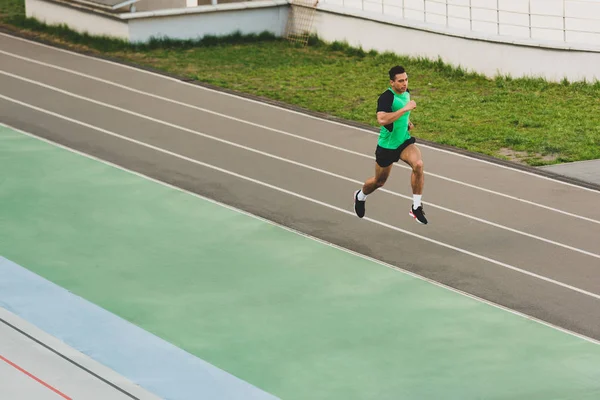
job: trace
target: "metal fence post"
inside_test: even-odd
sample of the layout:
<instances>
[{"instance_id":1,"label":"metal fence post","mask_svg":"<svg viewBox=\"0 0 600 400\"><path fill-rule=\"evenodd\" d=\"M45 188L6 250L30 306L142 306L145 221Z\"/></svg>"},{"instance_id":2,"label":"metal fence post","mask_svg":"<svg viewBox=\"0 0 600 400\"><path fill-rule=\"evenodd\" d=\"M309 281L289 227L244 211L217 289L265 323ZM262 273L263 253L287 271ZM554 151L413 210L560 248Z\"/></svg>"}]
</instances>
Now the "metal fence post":
<instances>
[{"instance_id":1,"label":"metal fence post","mask_svg":"<svg viewBox=\"0 0 600 400\"><path fill-rule=\"evenodd\" d=\"M472 8L472 0L469 0L469 17L470 27L470 31L474 30L473 29Z\"/></svg>"},{"instance_id":2,"label":"metal fence post","mask_svg":"<svg viewBox=\"0 0 600 400\"><path fill-rule=\"evenodd\" d=\"M499 0L497 0L497 35L500 35L500 24L499 15L500 11L499 6Z\"/></svg>"},{"instance_id":3,"label":"metal fence post","mask_svg":"<svg viewBox=\"0 0 600 400\"><path fill-rule=\"evenodd\" d=\"M566 26L566 0L563 0L563 41L565 42L567 41Z\"/></svg>"},{"instance_id":4,"label":"metal fence post","mask_svg":"<svg viewBox=\"0 0 600 400\"><path fill-rule=\"evenodd\" d=\"M532 35L532 28L531 11L531 0L528 1L528 5L529 23L529 36L531 39Z\"/></svg>"}]
</instances>

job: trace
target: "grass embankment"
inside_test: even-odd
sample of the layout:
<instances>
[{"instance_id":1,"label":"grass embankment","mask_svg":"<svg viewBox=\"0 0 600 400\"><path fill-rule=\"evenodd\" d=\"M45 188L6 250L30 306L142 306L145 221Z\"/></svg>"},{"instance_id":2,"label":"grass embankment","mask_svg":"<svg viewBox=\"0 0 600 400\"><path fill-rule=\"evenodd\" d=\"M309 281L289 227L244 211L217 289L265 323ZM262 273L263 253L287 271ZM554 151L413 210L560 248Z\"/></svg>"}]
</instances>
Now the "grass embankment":
<instances>
[{"instance_id":1,"label":"grass embankment","mask_svg":"<svg viewBox=\"0 0 600 400\"><path fill-rule=\"evenodd\" d=\"M124 41L78 34L65 27L49 27L34 20L25 18L23 0L4 0L0 6L0 24L62 45L144 65L218 86L257 95L343 118L376 126L375 111L377 97L387 86L387 70L396 63L405 66L409 74L411 93L418 106L411 118L416 125L415 136L435 142L533 165L539 165L600 158L600 82L551 83L541 79L514 79L498 76L493 80L438 62L385 53L365 52L342 43L326 44L313 37L308 47L302 48L267 34L249 36L207 37L199 41L156 40L146 44L129 44Z\"/></svg>"}]
</instances>

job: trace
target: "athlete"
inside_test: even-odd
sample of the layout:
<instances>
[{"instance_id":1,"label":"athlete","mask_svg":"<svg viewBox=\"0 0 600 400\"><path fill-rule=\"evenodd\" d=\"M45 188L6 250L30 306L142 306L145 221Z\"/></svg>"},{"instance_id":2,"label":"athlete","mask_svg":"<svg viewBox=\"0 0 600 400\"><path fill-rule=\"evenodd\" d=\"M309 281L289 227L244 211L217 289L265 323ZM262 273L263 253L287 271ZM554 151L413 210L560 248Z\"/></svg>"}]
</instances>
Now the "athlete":
<instances>
[{"instance_id":1,"label":"athlete","mask_svg":"<svg viewBox=\"0 0 600 400\"><path fill-rule=\"evenodd\" d=\"M428 224L421 201L424 183L423 163L420 150L415 144L416 140L409 133L415 127L410 121L410 114L417 106L415 101L410 99L410 94L408 88L408 76L403 66L394 66L389 71L390 85L388 89L379 96L377 108L377 120L381 127L378 142L375 153L376 157L375 176L365 181L361 190L357 190L354 194L354 208L358 217L363 218L365 214L365 203L368 195L384 185L388 178L394 163L401 160L412 168L411 181L413 196L413 204L409 213L416 221L422 224Z\"/></svg>"}]
</instances>

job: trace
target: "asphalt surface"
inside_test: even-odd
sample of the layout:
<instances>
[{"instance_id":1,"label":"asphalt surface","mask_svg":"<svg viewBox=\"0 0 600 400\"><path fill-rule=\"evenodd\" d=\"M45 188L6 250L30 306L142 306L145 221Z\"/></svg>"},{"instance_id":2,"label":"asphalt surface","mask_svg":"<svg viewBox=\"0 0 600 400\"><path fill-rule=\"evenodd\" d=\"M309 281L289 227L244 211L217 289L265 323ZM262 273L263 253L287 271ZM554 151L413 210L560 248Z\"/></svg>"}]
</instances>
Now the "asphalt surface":
<instances>
[{"instance_id":1,"label":"asphalt surface","mask_svg":"<svg viewBox=\"0 0 600 400\"><path fill-rule=\"evenodd\" d=\"M600 159L595 160L591 160L567 163L547 166L540 167L541 169L555 173L580 179L599 185L600 185Z\"/></svg>"},{"instance_id":2,"label":"asphalt surface","mask_svg":"<svg viewBox=\"0 0 600 400\"><path fill-rule=\"evenodd\" d=\"M372 257L484 299L591 338L600 339L600 192L497 164L421 145L426 173L423 201L429 225L419 225L408 216L411 198L408 167L396 165L386 186L368 197L366 219L358 219L353 212L352 195L374 171L374 153L377 137L373 132L238 97L125 66L67 52L0 34L0 122L252 213L310 235Z\"/></svg>"}]
</instances>

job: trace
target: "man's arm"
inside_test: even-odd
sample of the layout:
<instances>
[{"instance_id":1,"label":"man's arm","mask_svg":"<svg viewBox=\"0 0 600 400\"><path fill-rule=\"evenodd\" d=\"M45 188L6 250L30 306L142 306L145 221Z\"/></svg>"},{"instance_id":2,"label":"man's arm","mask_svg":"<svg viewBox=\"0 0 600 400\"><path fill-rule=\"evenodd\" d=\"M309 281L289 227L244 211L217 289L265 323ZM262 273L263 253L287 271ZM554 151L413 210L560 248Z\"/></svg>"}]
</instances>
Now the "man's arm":
<instances>
[{"instance_id":1,"label":"man's arm","mask_svg":"<svg viewBox=\"0 0 600 400\"><path fill-rule=\"evenodd\" d=\"M399 119L402 115L416 108L416 102L412 100L406 104L406 106L400 109L395 112L391 112L391 105L389 108L390 112L384 111L379 111L378 109L377 116L377 120L380 125L387 125L392 123Z\"/></svg>"}]
</instances>

